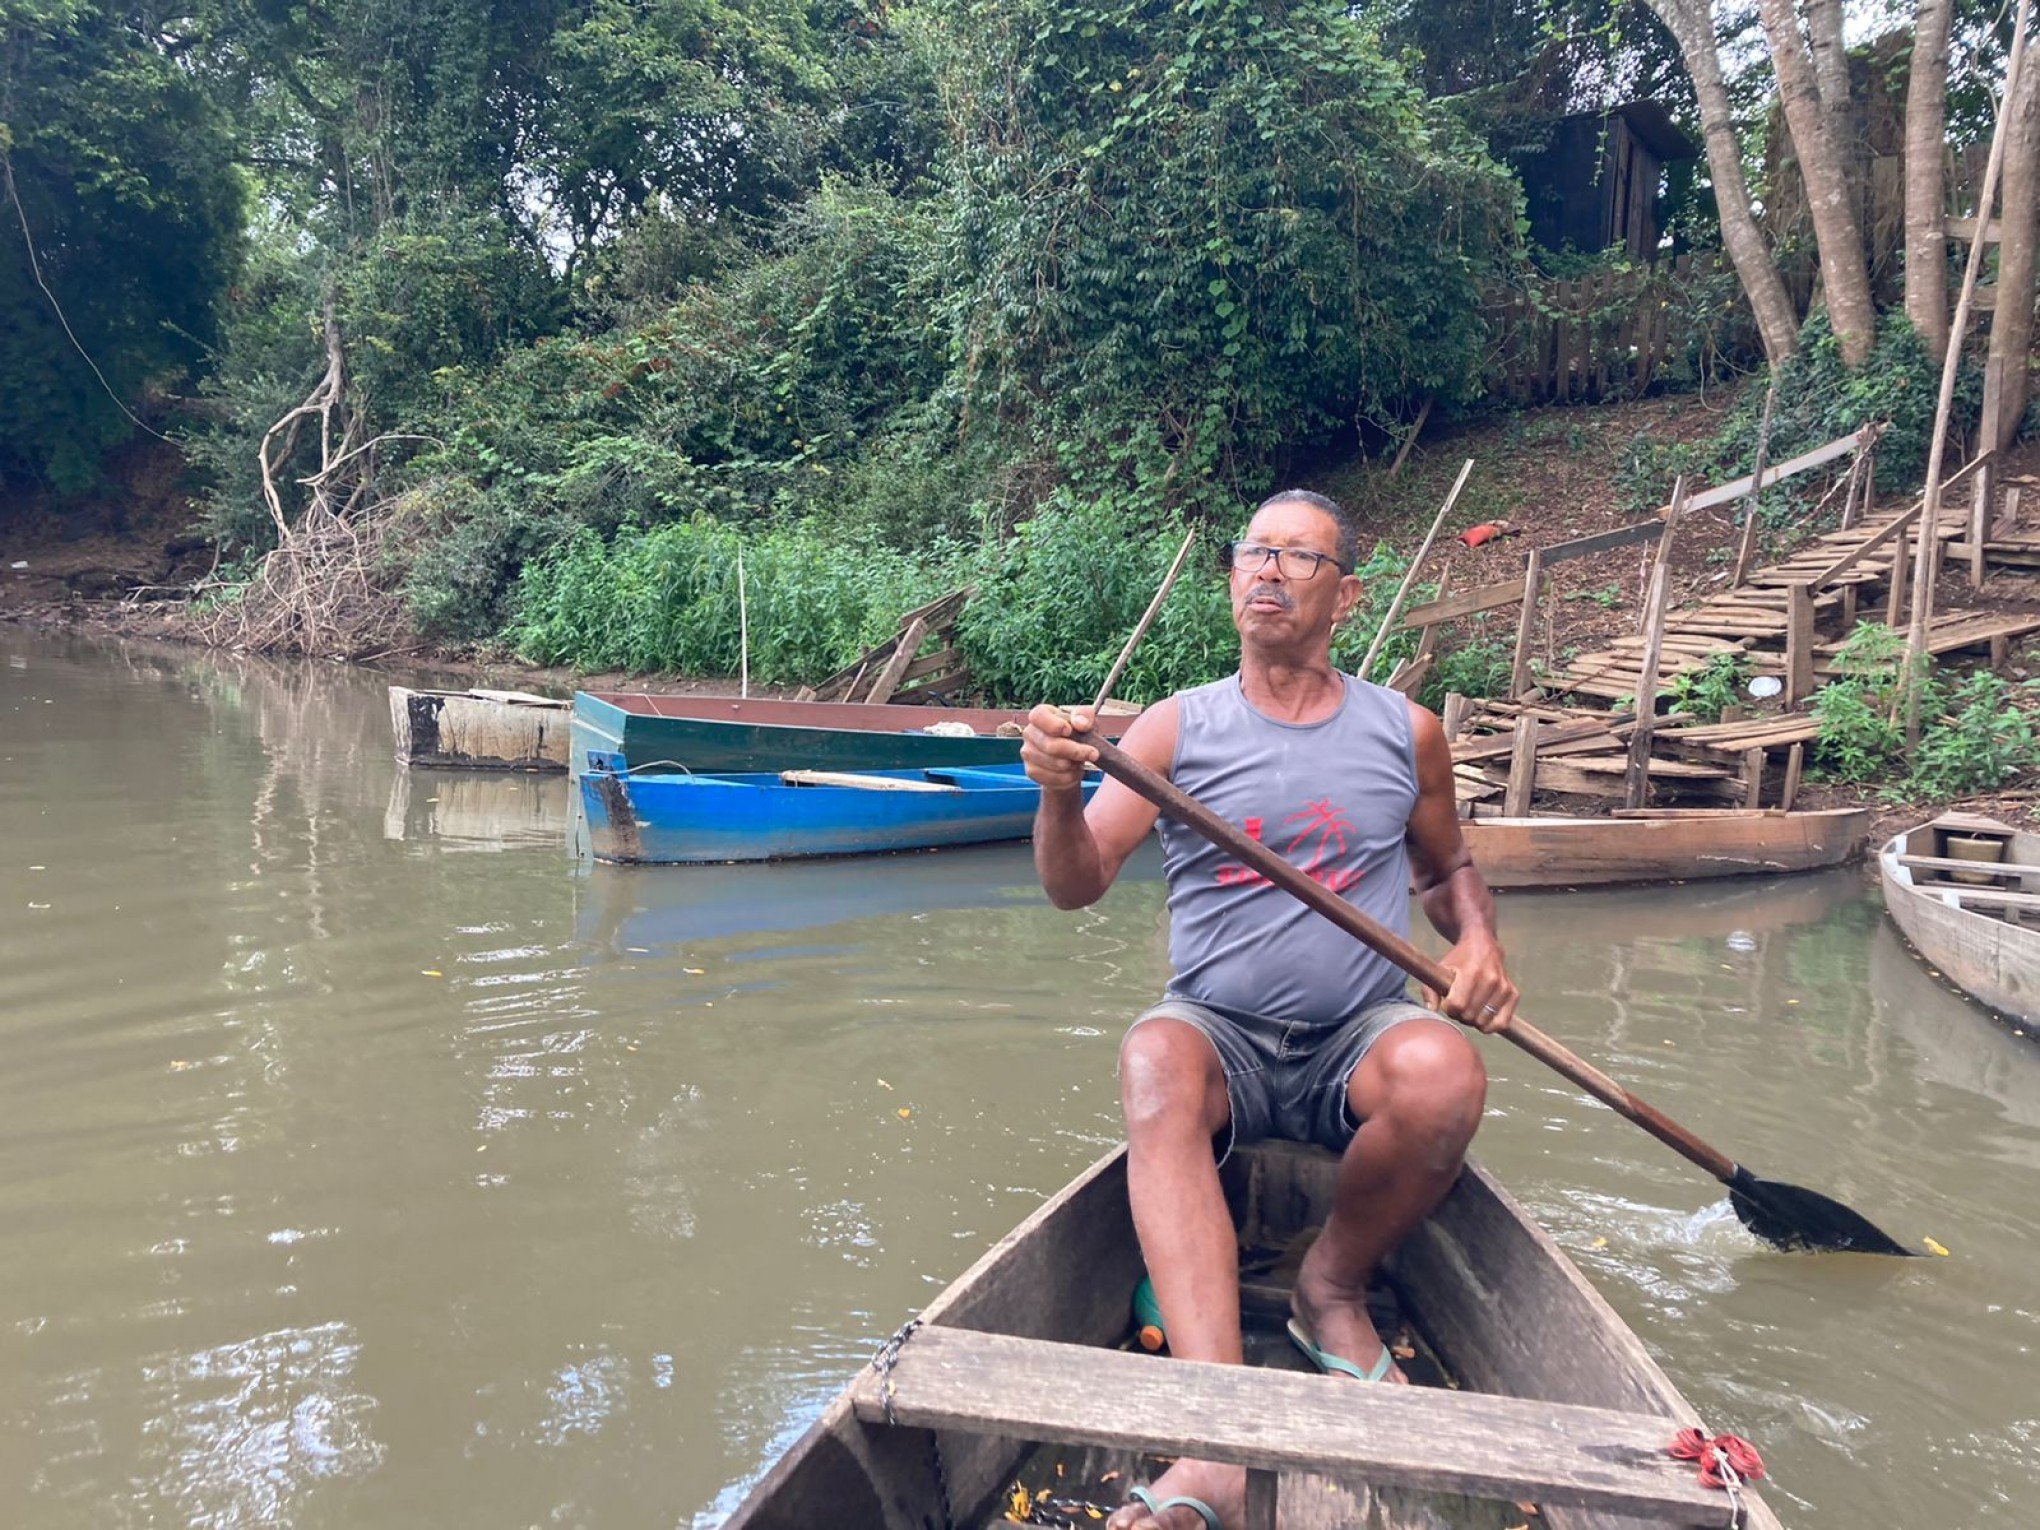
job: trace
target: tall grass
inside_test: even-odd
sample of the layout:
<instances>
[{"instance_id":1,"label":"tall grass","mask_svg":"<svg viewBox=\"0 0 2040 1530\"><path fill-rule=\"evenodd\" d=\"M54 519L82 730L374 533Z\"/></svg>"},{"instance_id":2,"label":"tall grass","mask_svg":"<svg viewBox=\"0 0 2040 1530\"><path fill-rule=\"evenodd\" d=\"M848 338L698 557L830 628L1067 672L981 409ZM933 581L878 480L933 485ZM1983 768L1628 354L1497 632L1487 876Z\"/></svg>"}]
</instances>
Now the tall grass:
<instances>
[{"instance_id":1,"label":"tall grass","mask_svg":"<svg viewBox=\"0 0 2040 1530\"><path fill-rule=\"evenodd\" d=\"M828 541L799 526L752 535L704 518L643 530L627 527L609 544L590 528L578 532L555 553L527 565L521 575L509 637L517 653L530 662L641 673L662 670L704 675L734 674L740 664L739 551L743 556L751 677L768 685L814 680L839 668L894 630L902 612L935 598L959 578L961 560L950 554L918 560L892 550Z\"/></svg>"}]
</instances>

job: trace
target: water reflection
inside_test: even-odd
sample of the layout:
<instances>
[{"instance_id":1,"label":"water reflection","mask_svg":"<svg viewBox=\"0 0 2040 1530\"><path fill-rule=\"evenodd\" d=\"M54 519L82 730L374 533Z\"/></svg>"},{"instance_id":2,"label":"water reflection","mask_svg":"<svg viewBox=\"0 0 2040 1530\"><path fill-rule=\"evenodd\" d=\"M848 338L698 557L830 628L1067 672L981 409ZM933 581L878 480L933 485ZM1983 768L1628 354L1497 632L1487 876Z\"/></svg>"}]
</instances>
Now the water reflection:
<instances>
[{"instance_id":1,"label":"water reflection","mask_svg":"<svg viewBox=\"0 0 2040 1530\"><path fill-rule=\"evenodd\" d=\"M712 1524L886 1333L1116 1136L1115 1042L1166 972L1162 901L1151 858L1098 909L1062 916L1041 904L1024 846L882 860L731 868L578 868L553 839L555 780L400 773L391 756L383 677L240 658L47 642L0 634L0 1039L9 1057L0 1161L0 1524ZM1712 1182L1508 1047L1487 1050L1495 1082L1479 1150L1575 1255L1713 1422L1762 1441L1791 1523L1835 1527L1877 1516L2011 1530L2032 1474L2040 1218L2021 1176L2040 1156L2040 1053L1947 993L1893 939L1857 873L1788 881L1504 899L1503 925L1534 1018L1755 1169L1835 1192L1905 1235L1933 1234L1955 1257L1904 1262L1771 1255L1741 1231Z\"/></svg>"}]
</instances>

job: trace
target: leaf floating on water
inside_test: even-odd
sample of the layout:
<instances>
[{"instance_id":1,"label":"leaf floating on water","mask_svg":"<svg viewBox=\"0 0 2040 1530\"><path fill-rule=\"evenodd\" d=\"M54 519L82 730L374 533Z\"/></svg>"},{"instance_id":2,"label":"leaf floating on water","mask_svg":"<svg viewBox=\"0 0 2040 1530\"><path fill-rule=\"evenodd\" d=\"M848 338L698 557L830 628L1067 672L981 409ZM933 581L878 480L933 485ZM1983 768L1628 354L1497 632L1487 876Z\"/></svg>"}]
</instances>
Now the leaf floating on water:
<instances>
[{"instance_id":1,"label":"leaf floating on water","mask_svg":"<svg viewBox=\"0 0 2040 1530\"><path fill-rule=\"evenodd\" d=\"M169 1064L171 1071L183 1071L197 1066L196 1062L189 1060L174 1060Z\"/></svg>"},{"instance_id":2,"label":"leaf floating on water","mask_svg":"<svg viewBox=\"0 0 2040 1530\"><path fill-rule=\"evenodd\" d=\"M1598 1250L1607 1247L1609 1240L1604 1236L1596 1236L1589 1245L1590 1249Z\"/></svg>"},{"instance_id":3,"label":"leaf floating on water","mask_svg":"<svg viewBox=\"0 0 2040 1530\"><path fill-rule=\"evenodd\" d=\"M1950 1250L1929 1235L1923 1238L1924 1247L1934 1255L1942 1257L1950 1257Z\"/></svg>"},{"instance_id":4,"label":"leaf floating on water","mask_svg":"<svg viewBox=\"0 0 2040 1530\"><path fill-rule=\"evenodd\" d=\"M911 1117L911 1109L907 1107L901 1107L895 1112L899 1119L905 1120Z\"/></svg>"},{"instance_id":5,"label":"leaf floating on water","mask_svg":"<svg viewBox=\"0 0 2040 1530\"><path fill-rule=\"evenodd\" d=\"M688 975L704 975L705 969L687 967L682 970Z\"/></svg>"},{"instance_id":6,"label":"leaf floating on water","mask_svg":"<svg viewBox=\"0 0 2040 1530\"><path fill-rule=\"evenodd\" d=\"M650 948L630 946L625 948L626 952L630 954L650 954Z\"/></svg>"},{"instance_id":7,"label":"leaf floating on water","mask_svg":"<svg viewBox=\"0 0 2040 1530\"><path fill-rule=\"evenodd\" d=\"M421 969L421 975L433 978L439 978L443 977L443 972L436 969Z\"/></svg>"},{"instance_id":8,"label":"leaf floating on water","mask_svg":"<svg viewBox=\"0 0 2040 1530\"><path fill-rule=\"evenodd\" d=\"M891 1092L894 1087L887 1081L881 1077L875 1079L879 1086Z\"/></svg>"}]
</instances>

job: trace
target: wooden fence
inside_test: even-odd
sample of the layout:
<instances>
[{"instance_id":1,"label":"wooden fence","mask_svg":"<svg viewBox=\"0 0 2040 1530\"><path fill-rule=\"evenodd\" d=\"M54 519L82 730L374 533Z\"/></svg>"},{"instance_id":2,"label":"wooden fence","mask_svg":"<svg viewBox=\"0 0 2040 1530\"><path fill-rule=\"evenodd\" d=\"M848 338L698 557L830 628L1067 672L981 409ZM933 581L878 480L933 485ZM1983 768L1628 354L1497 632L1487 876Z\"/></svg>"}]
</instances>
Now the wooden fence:
<instances>
[{"instance_id":1,"label":"wooden fence","mask_svg":"<svg viewBox=\"0 0 2040 1530\"><path fill-rule=\"evenodd\" d=\"M1491 333L1487 373L1490 396L1521 405L1590 400L1641 392L1654 381L1686 337L1675 321L1674 298L1697 273L1693 256L1683 255L1673 261L1626 271L1602 271L1571 280L1541 279L1527 286L1491 289L1484 309Z\"/></svg>"}]
</instances>

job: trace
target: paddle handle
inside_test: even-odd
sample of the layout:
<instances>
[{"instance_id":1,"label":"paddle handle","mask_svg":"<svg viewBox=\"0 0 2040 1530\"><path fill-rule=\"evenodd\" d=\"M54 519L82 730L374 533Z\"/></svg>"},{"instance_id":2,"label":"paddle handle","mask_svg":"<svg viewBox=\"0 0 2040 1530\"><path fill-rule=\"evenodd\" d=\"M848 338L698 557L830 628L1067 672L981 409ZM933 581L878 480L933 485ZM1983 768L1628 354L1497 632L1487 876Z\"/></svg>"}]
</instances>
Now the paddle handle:
<instances>
[{"instance_id":1,"label":"paddle handle","mask_svg":"<svg viewBox=\"0 0 2040 1530\"><path fill-rule=\"evenodd\" d=\"M1452 976L1441 964L1246 834L1100 735L1079 732L1074 739L1096 750L1098 768L1153 804L1163 813L1190 828L1438 993L1449 991ZM1518 1015L1498 1033L1721 1181L1728 1182L1739 1172L1736 1163Z\"/></svg>"}]
</instances>

